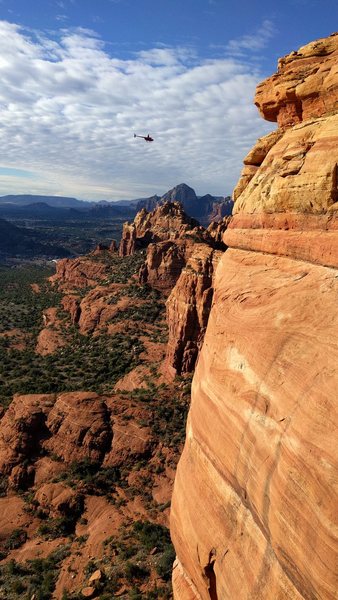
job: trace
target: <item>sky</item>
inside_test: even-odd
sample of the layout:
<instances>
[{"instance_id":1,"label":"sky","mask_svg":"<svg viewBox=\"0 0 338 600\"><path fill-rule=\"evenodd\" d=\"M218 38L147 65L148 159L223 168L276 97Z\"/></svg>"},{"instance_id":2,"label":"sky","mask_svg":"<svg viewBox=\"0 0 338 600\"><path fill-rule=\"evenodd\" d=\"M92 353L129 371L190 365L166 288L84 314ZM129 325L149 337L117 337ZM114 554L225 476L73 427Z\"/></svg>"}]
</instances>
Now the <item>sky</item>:
<instances>
[{"instance_id":1,"label":"sky","mask_svg":"<svg viewBox=\"0 0 338 600\"><path fill-rule=\"evenodd\" d=\"M261 119L253 102L256 85L276 71L278 58L314 40L338 30L338 0L284 0L279 2L244 0L40 0L0 0L0 194L34 194L71 196L88 200L119 200L161 195L183 181L194 188L197 194L230 195L239 177L244 157L256 140L277 126ZM153 136L152 144L133 137L134 133Z\"/></svg>"}]
</instances>

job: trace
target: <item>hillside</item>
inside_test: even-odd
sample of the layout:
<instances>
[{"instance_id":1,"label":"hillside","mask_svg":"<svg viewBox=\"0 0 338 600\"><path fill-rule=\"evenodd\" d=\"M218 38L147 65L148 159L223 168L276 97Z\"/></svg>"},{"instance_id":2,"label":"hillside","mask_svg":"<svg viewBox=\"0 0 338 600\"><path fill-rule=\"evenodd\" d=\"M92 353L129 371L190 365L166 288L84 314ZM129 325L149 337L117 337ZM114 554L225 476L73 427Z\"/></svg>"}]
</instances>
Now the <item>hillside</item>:
<instances>
[{"instance_id":1,"label":"hillside","mask_svg":"<svg viewBox=\"0 0 338 600\"><path fill-rule=\"evenodd\" d=\"M29 230L16 226L9 222L0 218L0 259L8 257L23 256L27 258L32 257L63 257L69 254L64 248L52 244L42 243L36 240L36 234Z\"/></svg>"}]
</instances>

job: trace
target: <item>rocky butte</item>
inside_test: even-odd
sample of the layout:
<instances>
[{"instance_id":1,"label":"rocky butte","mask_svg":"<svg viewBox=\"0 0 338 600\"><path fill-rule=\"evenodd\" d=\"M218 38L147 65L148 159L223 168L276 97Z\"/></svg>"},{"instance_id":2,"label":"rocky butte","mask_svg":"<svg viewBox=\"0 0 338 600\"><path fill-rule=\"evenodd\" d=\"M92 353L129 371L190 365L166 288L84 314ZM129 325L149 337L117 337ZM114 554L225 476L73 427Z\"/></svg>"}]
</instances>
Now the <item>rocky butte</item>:
<instances>
[{"instance_id":1,"label":"rocky butte","mask_svg":"<svg viewBox=\"0 0 338 600\"><path fill-rule=\"evenodd\" d=\"M277 73L258 86L255 101L263 118L278 122L278 130L259 140L244 160L244 171L235 191L235 215L223 238L229 249L223 254L216 272L213 304L192 387L192 402L188 420L185 445L176 476L171 513L171 532L177 555L173 573L174 596L175 600L263 600L332 600L337 597L337 539L334 518L337 507L337 475L335 427L337 423L336 397L338 384L338 218L337 173L338 151L338 33L303 47L280 60Z\"/></svg>"},{"instance_id":2,"label":"rocky butte","mask_svg":"<svg viewBox=\"0 0 338 600\"><path fill-rule=\"evenodd\" d=\"M140 270L139 279L141 284L147 284L168 296L166 304L167 320L169 333L164 370L167 378L172 379L177 375L193 372L200 348L201 348L212 302L214 274L218 263L226 246L222 241L222 235L228 226L229 218L226 217L217 222L212 222L207 229L199 225L197 221L186 214L181 203L169 200L149 212L144 208L137 213L133 223L125 223L119 250L120 256L133 255L137 249L146 248L145 261Z\"/></svg>"}]
</instances>

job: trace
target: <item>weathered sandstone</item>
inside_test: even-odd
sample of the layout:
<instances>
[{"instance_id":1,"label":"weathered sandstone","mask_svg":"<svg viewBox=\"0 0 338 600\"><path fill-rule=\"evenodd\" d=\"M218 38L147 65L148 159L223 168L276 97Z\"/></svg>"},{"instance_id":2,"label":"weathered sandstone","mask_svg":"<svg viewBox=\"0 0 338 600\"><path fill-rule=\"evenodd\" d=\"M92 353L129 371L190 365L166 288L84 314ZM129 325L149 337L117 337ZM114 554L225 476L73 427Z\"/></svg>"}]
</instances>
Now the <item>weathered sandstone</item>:
<instances>
[{"instance_id":1,"label":"weathered sandstone","mask_svg":"<svg viewBox=\"0 0 338 600\"><path fill-rule=\"evenodd\" d=\"M149 245L147 251L146 259L144 265L140 268L139 279L140 283L146 284L167 294L173 289L180 275L183 268L186 264L188 259L194 251L194 243L187 240L177 240L176 242L172 241L167 241Z\"/></svg>"},{"instance_id":2,"label":"weathered sandstone","mask_svg":"<svg viewBox=\"0 0 338 600\"><path fill-rule=\"evenodd\" d=\"M56 273L50 279L51 283L56 284L60 290L71 291L74 289L83 288L95 285L98 281L102 280L104 276L108 271L107 265L105 263L98 260L90 260L90 258L84 257L79 257L75 259L63 259L58 261L56 267Z\"/></svg>"},{"instance_id":3,"label":"weathered sandstone","mask_svg":"<svg viewBox=\"0 0 338 600\"><path fill-rule=\"evenodd\" d=\"M192 372L194 368L200 348L202 344L211 306L213 294L213 278L216 267L222 255L221 251L215 250L205 244L195 244L192 254L181 274L167 301L167 319L169 330L169 336L166 355L165 367L172 375Z\"/></svg>"},{"instance_id":4,"label":"weathered sandstone","mask_svg":"<svg viewBox=\"0 0 338 600\"><path fill-rule=\"evenodd\" d=\"M338 319L337 310L338 224L335 214L337 200L338 34L308 45L279 61L279 72L258 87L256 101L265 119L278 120L280 128L272 145L261 141L246 158L247 166L254 169L252 179L236 191L235 216L222 238L230 249L222 256L216 273L213 304L193 383L192 404L188 419L185 447L178 467L172 503L171 529L177 555L173 576L175 600L233 600L335 600L337 587L336 572L338 549L335 516L338 489L335 432L337 425L336 391L338 383Z\"/></svg>"},{"instance_id":5,"label":"weathered sandstone","mask_svg":"<svg viewBox=\"0 0 338 600\"><path fill-rule=\"evenodd\" d=\"M87 458L94 462L99 462L103 459L105 452L109 449L111 440L110 417L104 400L94 393L86 392L73 392L59 395L48 415L46 425L51 435L44 444L45 448L66 462L70 462Z\"/></svg>"},{"instance_id":6,"label":"weathered sandstone","mask_svg":"<svg viewBox=\"0 0 338 600\"><path fill-rule=\"evenodd\" d=\"M147 247L151 243L177 239L183 236L187 232L197 227L198 229L198 222L186 215L180 203L176 202L168 202L157 207L150 213L144 208L138 212L132 224L128 223L124 224L119 250L121 256L132 255L138 249Z\"/></svg>"}]
</instances>

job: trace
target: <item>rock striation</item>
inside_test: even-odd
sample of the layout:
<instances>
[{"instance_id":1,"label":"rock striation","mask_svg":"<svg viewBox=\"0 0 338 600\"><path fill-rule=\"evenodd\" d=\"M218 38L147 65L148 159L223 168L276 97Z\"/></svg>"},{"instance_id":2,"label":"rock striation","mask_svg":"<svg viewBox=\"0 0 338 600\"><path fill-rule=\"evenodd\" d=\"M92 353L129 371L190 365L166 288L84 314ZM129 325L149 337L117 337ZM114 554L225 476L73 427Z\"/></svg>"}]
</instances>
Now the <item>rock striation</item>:
<instances>
[{"instance_id":1,"label":"rock striation","mask_svg":"<svg viewBox=\"0 0 338 600\"><path fill-rule=\"evenodd\" d=\"M124 224L119 250L120 256L125 256L132 255L138 249L147 247L150 243L154 243L162 241L176 240L188 231L193 229L199 226L198 222L187 215L179 202L167 202L155 208L151 213L144 208L138 212L132 224L128 223Z\"/></svg>"},{"instance_id":2,"label":"rock striation","mask_svg":"<svg viewBox=\"0 0 338 600\"><path fill-rule=\"evenodd\" d=\"M235 191L235 215L223 237L230 249L221 257L215 278L213 302L203 346L194 377L184 450L177 471L171 513L171 531L177 555L173 573L174 596L176 600L208 599L269 600L333 600L336 596L336 571L338 548L334 519L338 487L334 432L337 425L336 392L338 381L338 319L336 307L338 254L337 210L338 34L309 44L280 60L277 74L257 86L256 103L264 117L278 122L279 130L260 140L245 160L245 171Z\"/></svg>"},{"instance_id":3,"label":"rock striation","mask_svg":"<svg viewBox=\"0 0 338 600\"><path fill-rule=\"evenodd\" d=\"M165 363L166 370L173 376L193 372L204 337L212 302L214 276L217 265L223 253L205 244L195 244L193 252L182 271L176 284L168 298L166 305L167 310L168 340Z\"/></svg>"},{"instance_id":4,"label":"rock striation","mask_svg":"<svg viewBox=\"0 0 338 600\"><path fill-rule=\"evenodd\" d=\"M125 223L120 248L120 255L134 253L138 248L147 246L145 261L139 272L139 282L154 288L169 297L167 301L167 317L169 336L165 362L165 372L169 378L193 371L203 339L212 301L214 272L220 257L226 246L223 242L222 237L229 223L229 216L218 222L211 223L207 229L198 225L197 221L187 216L179 202L172 202L170 194L168 201L149 213L144 208L137 214L132 224Z\"/></svg>"},{"instance_id":5,"label":"rock striation","mask_svg":"<svg viewBox=\"0 0 338 600\"><path fill-rule=\"evenodd\" d=\"M97 284L103 278L105 274L108 274L109 270L106 264L98 259L92 260L88 257L79 257L75 259L63 259L58 261L56 265L56 271L55 275L51 276L50 280L53 285L57 285L59 290L67 291L71 291L74 289L83 288ZM94 256L98 256L96 252Z\"/></svg>"}]
</instances>

